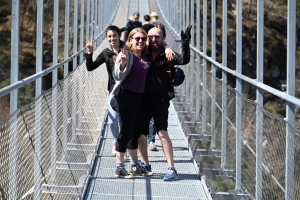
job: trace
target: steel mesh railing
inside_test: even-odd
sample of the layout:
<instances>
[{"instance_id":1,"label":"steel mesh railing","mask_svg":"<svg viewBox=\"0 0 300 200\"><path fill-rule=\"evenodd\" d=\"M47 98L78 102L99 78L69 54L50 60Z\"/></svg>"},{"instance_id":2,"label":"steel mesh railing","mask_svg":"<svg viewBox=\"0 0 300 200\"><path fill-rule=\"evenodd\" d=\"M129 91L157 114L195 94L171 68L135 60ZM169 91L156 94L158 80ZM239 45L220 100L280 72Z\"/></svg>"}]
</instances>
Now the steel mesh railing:
<instances>
[{"instance_id":1,"label":"steel mesh railing","mask_svg":"<svg viewBox=\"0 0 300 200\"><path fill-rule=\"evenodd\" d=\"M235 193L236 155L236 112L235 114L236 104L235 98L237 94L234 88L227 87L227 97L226 144L226 165L221 169L221 160L223 155L221 155L222 143L222 111L220 102L216 101L215 121L215 145L212 149L212 141L203 139L199 140L197 138L202 138L206 135L212 137L211 130L211 112L200 113L200 119L197 121L196 113L186 114L196 108L190 108L190 101L186 102L186 95L182 91L184 86L179 86L176 91L175 106L178 111L181 111L179 115L185 131L190 138L196 138L190 140L192 148L194 149L195 157L199 162L209 187L211 186L212 195L217 199L218 192L224 192ZM259 108L263 115L260 120L265 124L262 129L263 135L263 144L262 148L263 154L262 199L285 199L285 163L286 147L285 143L286 137L286 121L270 113L262 108ZM241 100L242 108L242 118L237 122L243 124L242 131L241 171L242 181L242 192L249 195L247 198L255 198L256 176L256 121L257 105L255 102L238 95ZM296 153L295 156L295 188L299 187L299 173L297 167L300 160L300 156ZM300 131L294 128L291 128L295 135L295 153L299 151L299 135ZM216 96L221 98L222 94L221 88L222 88L221 80L216 80ZM205 104L207 111L211 111L211 98L208 90ZM197 122L203 118L206 118L206 126L207 132L202 132L202 124ZM202 96L197 97L192 93L188 94L192 94L195 101L203 102ZM186 77L186 82L195 83L195 79L191 77ZM210 169L220 169L220 174L213 174ZM211 152L211 156L204 155L200 152L204 150ZM218 155L212 153L213 150L219 151ZM299 191L295 190L295 196L298 196ZM232 170L227 174L226 170ZM211 73L207 72L208 78ZM201 108L205 105L200 103Z\"/></svg>"},{"instance_id":2,"label":"steel mesh railing","mask_svg":"<svg viewBox=\"0 0 300 200\"><path fill-rule=\"evenodd\" d=\"M106 47L107 43L101 43L104 38L104 31L107 26L112 23L120 4L118 0L107 1L77 0L70 2L69 0L63 1L56 0L47 3L44 13L42 1L34 3L37 7L36 14L38 19L36 23L37 30L41 30L36 39L37 53L37 73L19 81L12 75L12 84L0 89L0 98L11 92L11 116L0 123L0 199L82 199L87 185L99 144L107 110L107 75L105 67L100 67L91 73L87 71L83 60L84 46L87 37L94 37L97 48L94 52L93 59ZM18 103L18 92L19 88L28 84L36 80L36 100L26 105L17 107ZM53 46L53 66L43 70L39 69L42 56L38 49L43 49L43 45L50 42ZM21 2L14 2L11 10L17 15L11 21L14 31L13 40L18 41L19 22L17 17ZM52 88L46 91L41 91L42 85L41 77L47 76L50 72L52 76ZM43 39L43 16L48 16L47 20L52 19L49 15L53 15L53 24L47 21L46 25L53 27L53 33L49 32ZM58 70L62 65L65 79L58 81ZM11 67L14 75L18 73L18 65L14 62ZM12 45L11 52L19 52L19 45ZM58 53L64 48L64 60L60 63L62 53ZM68 25L71 20L73 21L73 29ZM16 53L15 61L19 62L19 57ZM65 26L66 31L62 32L61 26ZM74 41L69 45L70 37ZM74 55L69 51L71 46ZM62 17L67 23L63 24ZM64 35L64 42L60 37ZM73 66L69 67L72 61Z\"/></svg>"},{"instance_id":3,"label":"steel mesh railing","mask_svg":"<svg viewBox=\"0 0 300 200\"><path fill-rule=\"evenodd\" d=\"M233 71L226 66L227 60L227 21L223 19L223 23L222 41L219 33L218 38L216 34L215 13L212 13L216 6L212 1L165 1L157 0L160 12L168 29L167 40L171 47L174 43L173 39L179 39L181 31L189 24L193 24L191 46L191 61L188 65L181 67L185 72L186 77L184 83L176 89L176 97L173 102L177 111L181 122L203 175L214 199L298 199L300 188L299 152L300 132L296 127L292 118L285 118L279 117L265 110L259 98L255 101L246 98L243 94L241 89L246 82L257 86L257 91L265 90L285 100L283 104L288 105L291 101L294 106L298 107L300 101L293 94L285 98L283 92L271 89L261 81L242 76L238 61L242 56L239 50L242 40L236 39L235 43L237 47L235 56L237 61L237 69ZM225 47L217 53L222 55L222 63L218 62L215 58L216 50L216 40ZM227 73L236 77L236 89L227 85ZM237 30L242 27L240 19L241 2L237 1ZM227 18L226 3L223 2L223 18ZM216 67L222 76L222 80L217 78ZM289 12L293 12L293 8L291 3L287 8ZM209 8L212 12L210 18L206 17ZM294 80L296 74L290 74L290 81ZM293 35L291 27L288 35ZM257 46L257 51L261 53L261 48ZM286 47L292 52L291 45ZM289 175L291 168L294 175ZM207 53L208 46L210 50L208 57ZM208 29L212 35L208 37ZM290 59L296 59L292 55ZM256 36L259 38L264 36Z\"/></svg>"},{"instance_id":4,"label":"steel mesh railing","mask_svg":"<svg viewBox=\"0 0 300 200\"><path fill-rule=\"evenodd\" d=\"M107 96L105 70L107 68L101 67L90 73L85 69L85 62L65 79L58 82L56 86L45 92L37 99L33 102L25 106L20 107L16 113L0 124L0 146L1 152L0 181L1 195L2 199L9 199L10 195L10 187L15 188L18 199L33 199L36 192L41 195L39 199L71 199L75 197L80 198L83 191L95 152L106 114ZM35 180L39 180L41 184L40 188L35 187ZM14 130L16 138L12 141L10 136ZM15 182L12 182L11 176L15 176ZM17 157L11 158L10 153Z\"/></svg>"}]
</instances>

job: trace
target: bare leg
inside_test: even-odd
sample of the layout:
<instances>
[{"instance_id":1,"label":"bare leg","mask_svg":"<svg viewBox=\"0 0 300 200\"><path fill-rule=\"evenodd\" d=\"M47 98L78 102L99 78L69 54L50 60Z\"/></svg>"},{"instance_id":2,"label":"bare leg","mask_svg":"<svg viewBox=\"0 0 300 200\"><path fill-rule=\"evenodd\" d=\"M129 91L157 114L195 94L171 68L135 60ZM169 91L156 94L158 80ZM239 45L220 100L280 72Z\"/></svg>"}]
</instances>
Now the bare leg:
<instances>
[{"instance_id":1,"label":"bare leg","mask_svg":"<svg viewBox=\"0 0 300 200\"><path fill-rule=\"evenodd\" d=\"M128 149L129 154L131 158L131 159L136 158L138 157L137 153L137 149Z\"/></svg>"},{"instance_id":2,"label":"bare leg","mask_svg":"<svg viewBox=\"0 0 300 200\"><path fill-rule=\"evenodd\" d=\"M147 149L147 144L146 137L143 135L141 135L138 141L138 147L140 155L141 160L145 163L146 166L150 165L149 164Z\"/></svg>"},{"instance_id":3,"label":"bare leg","mask_svg":"<svg viewBox=\"0 0 300 200\"><path fill-rule=\"evenodd\" d=\"M125 162L124 159L125 152L117 152L116 150L116 163L124 163Z\"/></svg>"},{"instance_id":4,"label":"bare leg","mask_svg":"<svg viewBox=\"0 0 300 200\"><path fill-rule=\"evenodd\" d=\"M169 137L168 132L163 130L159 130L158 133L159 136L161 141L164 153L169 166L171 166L175 168L174 164L173 155L173 148L172 143Z\"/></svg>"}]
</instances>

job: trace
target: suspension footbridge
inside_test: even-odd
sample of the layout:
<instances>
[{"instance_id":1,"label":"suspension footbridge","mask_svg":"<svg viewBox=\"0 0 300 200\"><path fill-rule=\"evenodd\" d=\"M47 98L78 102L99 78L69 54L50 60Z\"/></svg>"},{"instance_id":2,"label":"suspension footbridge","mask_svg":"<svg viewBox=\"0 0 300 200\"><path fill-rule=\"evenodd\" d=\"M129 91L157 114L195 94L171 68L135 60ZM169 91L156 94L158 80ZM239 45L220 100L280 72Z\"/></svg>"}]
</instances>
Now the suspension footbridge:
<instances>
[{"instance_id":1,"label":"suspension footbridge","mask_svg":"<svg viewBox=\"0 0 300 200\"><path fill-rule=\"evenodd\" d=\"M20 1L12 0L11 20L11 84L0 89L0 97L10 96L10 116L0 122L0 199L196 199L299 199L300 194L299 169L300 132L297 126L297 111L300 105L300 100L296 94L296 0L287 1L286 69L287 73L286 92L266 85L263 80L264 66L264 1L255 1L257 13L256 38L256 78L248 77L243 72L243 1L239 0L235 1L235 41L228 41L228 23L229 1L225 0L217 5L216 1L198 0L150 0L52 0L53 22L51 38L45 38L44 15L45 17L44 1L37 1L36 10L36 73L19 81L20 35ZM179 51L179 44L174 41L180 39L180 33L187 25L192 24L191 55L190 64L181 67L185 71L186 79L182 85L176 88L176 96L170 104L168 131L173 144L175 164L178 172L179 180L165 183L162 178L166 171L167 165L160 141L157 139L158 152L149 152L149 159L153 167L154 177L137 177L127 180L113 178L115 167L115 158L111 155L112 135L106 125L107 115L107 73L104 65L91 72L86 71L84 56L86 37L94 37L94 60L107 45L104 29L111 24L123 27L130 16L135 12L140 12L140 17L153 11L157 12L160 16L159 20L166 26L167 34L166 41L173 50ZM280 98L285 109L285 117L276 116L264 109L264 96L266 92ZM31 83L35 83L35 100L26 105L18 106L18 90ZM45 43L51 41L52 65L43 69ZM48 75L52 76L52 87L43 91L43 83ZM246 97L243 92L246 86L253 89L255 100ZM235 58L234 69L228 65L230 56ZM58 80L58 71L63 71L64 77ZM229 47L234 42L235 49L229 52Z\"/></svg>"}]
</instances>

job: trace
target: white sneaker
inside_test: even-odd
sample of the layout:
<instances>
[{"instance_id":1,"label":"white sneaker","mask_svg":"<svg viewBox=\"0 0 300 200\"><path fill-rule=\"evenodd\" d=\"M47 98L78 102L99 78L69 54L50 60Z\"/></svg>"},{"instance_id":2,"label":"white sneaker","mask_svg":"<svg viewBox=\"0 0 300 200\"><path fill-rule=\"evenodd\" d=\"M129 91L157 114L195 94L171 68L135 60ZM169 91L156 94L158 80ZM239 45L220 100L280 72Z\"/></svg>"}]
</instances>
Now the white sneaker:
<instances>
[{"instance_id":1,"label":"white sneaker","mask_svg":"<svg viewBox=\"0 0 300 200\"><path fill-rule=\"evenodd\" d=\"M153 151L158 151L158 150L154 143L152 142L151 141L148 145L148 150Z\"/></svg>"},{"instance_id":2,"label":"white sneaker","mask_svg":"<svg viewBox=\"0 0 300 200\"><path fill-rule=\"evenodd\" d=\"M117 140L117 138L115 138L113 142L112 149L112 155L115 156L116 156L116 151L115 151Z\"/></svg>"}]
</instances>

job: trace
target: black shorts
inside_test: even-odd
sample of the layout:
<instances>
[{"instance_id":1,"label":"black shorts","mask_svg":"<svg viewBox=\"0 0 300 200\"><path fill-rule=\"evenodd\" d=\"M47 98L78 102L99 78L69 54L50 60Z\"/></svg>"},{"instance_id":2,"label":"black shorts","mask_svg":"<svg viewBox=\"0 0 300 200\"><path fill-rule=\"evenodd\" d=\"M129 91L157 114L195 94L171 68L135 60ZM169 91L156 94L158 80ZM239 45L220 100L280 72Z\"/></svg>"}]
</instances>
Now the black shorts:
<instances>
[{"instance_id":1,"label":"black shorts","mask_svg":"<svg viewBox=\"0 0 300 200\"><path fill-rule=\"evenodd\" d=\"M163 100L159 97L145 97L143 98L144 114L143 132L144 136L149 134L149 124L152 117L157 131L162 130L163 130L167 131L168 123L168 109L170 104L169 101Z\"/></svg>"}]
</instances>

